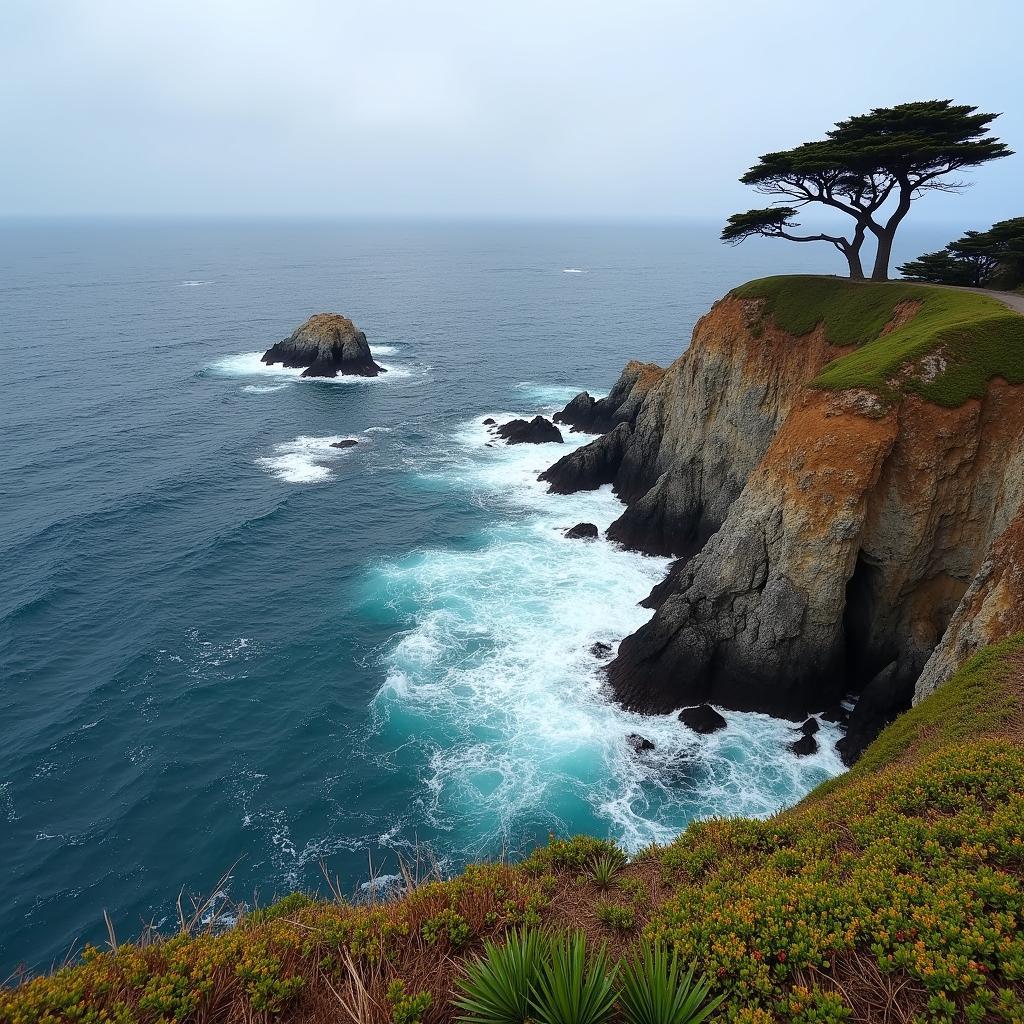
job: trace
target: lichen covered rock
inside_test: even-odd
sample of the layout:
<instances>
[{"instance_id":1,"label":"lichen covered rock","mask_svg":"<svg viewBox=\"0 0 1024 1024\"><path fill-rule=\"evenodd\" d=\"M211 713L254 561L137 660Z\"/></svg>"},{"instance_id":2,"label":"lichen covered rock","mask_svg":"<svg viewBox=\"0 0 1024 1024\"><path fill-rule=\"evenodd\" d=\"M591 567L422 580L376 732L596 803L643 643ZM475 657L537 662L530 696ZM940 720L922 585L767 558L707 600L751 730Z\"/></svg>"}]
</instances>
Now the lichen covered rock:
<instances>
[{"instance_id":1,"label":"lichen covered rock","mask_svg":"<svg viewBox=\"0 0 1024 1024\"><path fill-rule=\"evenodd\" d=\"M273 345L261 358L268 365L281 364L287 367L305 367L302 377L335 377L339 374L372 377L387 371L374 361L364 333L346 317L332 313L319 313L312 316L286 339Z\"/></svg>"}]
</instances>

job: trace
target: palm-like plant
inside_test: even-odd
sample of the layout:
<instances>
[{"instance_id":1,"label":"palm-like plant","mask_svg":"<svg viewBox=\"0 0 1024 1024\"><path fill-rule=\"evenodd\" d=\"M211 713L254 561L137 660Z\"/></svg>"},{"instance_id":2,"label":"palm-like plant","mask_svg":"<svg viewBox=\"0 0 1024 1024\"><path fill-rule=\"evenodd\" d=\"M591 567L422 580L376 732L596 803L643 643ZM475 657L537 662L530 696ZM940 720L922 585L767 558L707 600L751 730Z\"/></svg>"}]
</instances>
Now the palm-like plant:
<instances>
[{"instance_id":1,"label":"palm-like plant","mask_svg":"<svg viewBox=\"0 0 1024 1024\"><path fill-rule=\"evenodd\" d=\"M602 945L596 954L588 959L585 935L580 931L551 941L549 956L542 966L530 1004L535 1019L541 1024L605 1024L610 1018L616 997L615 982L617 968L609 968L606 945Z\"/></svg>"},{"instance_id":2,"label":"palm-like plant","mask_svg":"<svg viewBox=\"0 0 1024 1024\"><path fill-rule=\"evenodd\" d=\"M513 931L501 944L486 940L483 957L472 960L465 966L465 975L458 983L459 993L453 1001L462 1012L458 1019L466 1024L523 1024L531 1016L530 999L548 952L550 941L546 935L535 930Z\"/></svg>"},{"instance_id":3,"label":"palm-like plant","mask_svg":"<svg viewBox=\"0 0 1024 1024\"><path fill-rule=\"evenodd\" d=\"M603 890L608 888L614 875L624 866L625 859L619 851L608 853L592 857L590 864L590 874L597 887Z\"/></svg>"},{"instance_id":4,"label":"palm-like plant","mask_svg":"<svg viewBox=\"0 0 1024 1024\"><path fill-rule=\"evenodd\" d=\"M722 1001L724 995L708 1000L711 985L703 975L695 980L693 964L683 975L675 951L670 956L664 944L644 941L638 954L624 965L619 1002L626 1024L702 1024Z\"/></svg>"}]
</instances>

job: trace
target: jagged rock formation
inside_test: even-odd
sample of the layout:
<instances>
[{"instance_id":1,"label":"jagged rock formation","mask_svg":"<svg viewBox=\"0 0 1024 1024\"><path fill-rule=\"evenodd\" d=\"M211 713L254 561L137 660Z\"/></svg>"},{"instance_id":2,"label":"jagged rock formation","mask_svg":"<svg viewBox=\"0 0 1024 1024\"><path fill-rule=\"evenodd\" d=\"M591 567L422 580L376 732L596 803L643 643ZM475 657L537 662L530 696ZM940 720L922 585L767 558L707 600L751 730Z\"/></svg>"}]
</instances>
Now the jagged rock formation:
<instances>
[{"instance_id":1,"label":"jagged rock formation","mask_svg":"<svg viewBox=\"0 0 1024 1024\"><path fill-rule=\"evenodd\" d=\"M494 428L494 432L509 444L531 443L536 444L552 442L563 443L563 438L561 433L553 423L542 416L538 415L529 421L522 419L514 419Z\"/></svg>"},{"instance_id":2,"label":"jagged rock formation","mask_svg":"<svg viewBox=\"0 0 1024 1024\"><path fill-rule=\"evenodd\" d=\"M261 361L269 365L280 363L287 367L305 367L302 377L335 377L339 374L373 377L387 371L374 361L364 333L343 315L330 313L319 313L312 316L286 339L273 345L263 356Z\"/></svg>"},{"instance_id":3,"label":"jagged rock formation","mask_svg":"<svg viewBox=\"0 0 1024 1024\"><path fill-rule=\"evenodd\" d=\"M703 702L801 719L835 705L849 692L861 694L849 721L843 756L852 761L884 724L909 705L916 680L920 695L947 679L967 654L1023 625L1024 523L1017 515L1024 498L1024 388L993 378L977 397L948 408L920 397L956 362L945 350L911 354L886 387L823 388L814 382L827 363L852 351L830 343L824 321L800 336L782 330L757 298L729 296L696 325L691 347L608 433L555 463L541 477L561 493L611 483L628 506L607 536L642 551L681 556L647 602L658 610L647 625L623 640L608 672L615 698L630 708L656 714ZM926 299L895 303L866 342L910 328ZM606 407L602 414L614 422L617 410Z\"/></svg>"},{"instance_id":4,"label":"jagged rock formation","mask_svg":"<svg viewBox=\"0 0 1024 1024\"><path fill-rule=\"evenodd\" d=\"M665 370L655 364L634 361L628 363L608 396L601 399L593 399L588 392L583 392L571 400L565 408L554 416L554 421L569 426L571 430L587 433L604 433L620 422L632 422L647 392L662 379Z\"/></svg>"}]
</instances>

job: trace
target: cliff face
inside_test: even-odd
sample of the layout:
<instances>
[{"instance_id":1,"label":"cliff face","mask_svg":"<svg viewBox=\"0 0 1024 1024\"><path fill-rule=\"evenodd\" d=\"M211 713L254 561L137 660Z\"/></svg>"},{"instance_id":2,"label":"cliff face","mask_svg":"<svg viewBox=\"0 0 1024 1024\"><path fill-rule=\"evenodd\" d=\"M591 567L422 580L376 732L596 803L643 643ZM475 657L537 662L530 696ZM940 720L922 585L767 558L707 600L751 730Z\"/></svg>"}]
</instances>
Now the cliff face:
<instances>
[{"instance_id":1,"label":"cliff face","mask_svg":"<svg viewBox=\"0 0 1024 1024\"><path fill-rule=\"evenodd\" d=\"M1018 515L1024 495L1024 388L994 378L978 396L949 409L920 397L954 361L945 353L912 351L886 389L825 389L816 380L828 363L855 350L830 344L824 320L800 337L781 329L760 299L731 296L719 302L696 326L691 347L613 430L555 464L543 476L556 491L612 484L629 506L607 535L633 548L681 556L666 581L657 588L653 620L622 642L608 673L613 693L626 707L661 713L702 702L793 717L828 708L850 692L862 693L849 725L844 754L851 760L888 720L909 705L916 681L921 694L948 678L969 653L1023 625L1024 523ZM914 329L924 301L893 299L871 336L894 345Z\"/></svg>"}]
</instances>

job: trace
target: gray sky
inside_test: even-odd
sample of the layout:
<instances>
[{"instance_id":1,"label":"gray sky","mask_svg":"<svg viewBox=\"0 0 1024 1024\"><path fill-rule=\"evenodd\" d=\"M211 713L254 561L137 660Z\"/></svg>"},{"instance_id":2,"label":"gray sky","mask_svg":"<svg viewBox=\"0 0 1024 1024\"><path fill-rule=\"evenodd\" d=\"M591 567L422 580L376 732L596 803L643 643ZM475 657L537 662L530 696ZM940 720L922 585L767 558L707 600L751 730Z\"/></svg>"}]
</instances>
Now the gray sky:
<instances>
[{"instance_id":1,"label":"gray sky","mask_svg":"<svg viewBox=\"0 0 1024 1024\"><path fill-rule=\"evenodd\" d=\"M1024 6L1019 0L868 0L857 5L741 0L428 0L1 0L0 10L0 214L97 214L575 218L714 217L764 203L735 180L763 152L818 137L838 118L906 100L947 97L1004 113L996 132L1021 154L975 173L976 186L963 197L929 197L914 216L980 225L1024 212L1024 75L1021 64Z\"/></svg>"}]
</instances>

